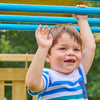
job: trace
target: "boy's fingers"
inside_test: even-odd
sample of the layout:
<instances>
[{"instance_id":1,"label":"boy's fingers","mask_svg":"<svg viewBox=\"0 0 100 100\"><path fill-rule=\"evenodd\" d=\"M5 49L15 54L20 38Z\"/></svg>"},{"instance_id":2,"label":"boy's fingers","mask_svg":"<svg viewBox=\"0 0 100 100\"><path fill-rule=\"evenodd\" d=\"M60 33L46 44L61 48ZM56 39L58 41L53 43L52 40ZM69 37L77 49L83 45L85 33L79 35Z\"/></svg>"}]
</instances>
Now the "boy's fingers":
<instances>
[{"instance_id":1,"label":"boy's fingers","mask_svg":"<svg viewBox=\"0 0 100 100\"><path fill-rule=\"evenodd\" d=\"M48 29L47 28L46 30L47 26L48 25L44 26L41 32L43 33L41 34L45 34L44 35L48 33Z\"/></svg>"},{"instance_id":2,"label":"boy's fingers","mask_svg":"<svg viewBox=\"0 0 100 100\"><path fill-rule=\"evenodd\" d=\"M43 25L39 25L38 29L41 29L41 26Z\"/></svg>"},{"instance_id":3,"label":"boy's fingers","mask_svg":"<svg viewBox=\"0 0 100 100\"><path fill-rule=\"evenodd\" d=\"M41 29L42 25L38 25L40 26L36 29L36 33L40 33L43 34L44 35L48 33L50 29L51 28L46 29L47 27L47 25L42 28L42 31ZM40 32L40 31L41 31L42 32Z\"/></svg>"},{"instance_id":4,"label":"boy's fingers","mask_svg":"<svg viewBox=\"0 0 100 100\"><path fill-rule=\"evenodd\" d=\"M85 6L81 4L78 6L81 7L81 8Z\"/></svg>"},{"instance_id":5,"label":"boy's fingers","mask_svg":"<svg viewBox=\"0 0 100 100\"><path fill-rule=\"evenodd\" d=\"M50 28L48 28L47 30L47 34L49 32Z\"/></svg>"},{"instance_id":6,"label":"boy's fingers","mask_svg":"<svg viewBox=\"0 0 100 100\"><path fill-rule=\"evenodd\" d=\"M87 5L84 5L82 6L87 7Z\"/></svg>"},{"instance_id":7,"label":"boy's fingers","mask_svg":"<svg viewBox=\"0 0 100 100\"><path fill-rule=\"evenodd\" d=\"M84 7L89 7L86 5L84 5Z\"/></svg>"},{"instance_id":8,"label":"boy's fingers","mask_svg":"<svg viewBox=\"0 0 100 100\"><path fill-rule=\"evenodd\" d=\"M76 5L76 7L79 7L81 5Z\"/></svg>"},{"instance_id":9,"label":"boy's fingers","mask_svg":"<svg viewBox=\"0 0 100 100\"><path fill-rule=\"evenodd\" d=\"M81 5L76 5L76 7L82 7L80 8L84 7L88 7L85 5L79 4Z\"/></svg>"},{"instance_id":10,"label":"boy's fingers","mask_svg":"<svg viewBox=\"0 0 100 100\"><path fill-rule=\"evenodd\" d=\"M44 26L42 30L44 30L48 27L46 26L48 25Z\"/></svg>"},{"instance_id":11,"label":"boy's fingers","mask_svg":"<svg viewBox=\"0 0 100 100\"><path fill-rule=\"evenodd\" d=\"M41 29L41 25L38 25L40 26L36 29L36 33L38 31L39 33Z\"/></svg>"},{"instance_id":12,"label":"boy's fingers","mask_svg":"<svg viewBox=\"0 0 100 100\"><path fill-rule=\"evenodd\" d=\"M51 28L49 28L45 30L44 34L48 34L48 33L50 29Z\"/></svg>"}]
</instances>

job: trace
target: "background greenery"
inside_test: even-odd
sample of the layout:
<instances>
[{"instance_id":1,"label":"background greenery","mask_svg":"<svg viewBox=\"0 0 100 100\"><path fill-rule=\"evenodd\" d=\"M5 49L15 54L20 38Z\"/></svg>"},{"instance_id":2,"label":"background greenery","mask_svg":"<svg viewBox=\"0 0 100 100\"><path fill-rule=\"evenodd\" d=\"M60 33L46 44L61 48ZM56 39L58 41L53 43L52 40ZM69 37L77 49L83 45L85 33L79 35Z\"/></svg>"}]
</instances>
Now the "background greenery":
<instances>
[{"instance_id":1,"label":"background greenery","mask_svg":"<svg viewBox=\"0 0 100 100\"><path fill-rule=\"evenodd\" d=\"M14 53L19 54L17 53L22 53L26 54L24 53L34 54L36 52L37 46L34 34L34 31L8 31L4 32L0 31L0 53ZM89 100L100 100L100 66L99 68L100 64L100 43L96 43L97 49L96 47L96 52L93 64L90 71L89 72L87 76L87 80L88 82L87 86L87 90L89 98ZM9 62L11 63L4 62L0 62L0 67L2 66L6 68L11 67L9 68L13 67L17 67L17 66L21 68L22 66L24 69L24 63L19 63L15 62L17 63ZM9 99L7 100L11 100L11 87L7 87L5 88L7 92L6 93L6 97ZM93 1L89 3L89 6L96 7L100 7L100 2L95 2ZM100 15L96 16L97 15L92 15L88 17L96 18L96 17L100 18ZM28 95L28 100L31 100L31 96Z\"/></svg>"}]
</instances>

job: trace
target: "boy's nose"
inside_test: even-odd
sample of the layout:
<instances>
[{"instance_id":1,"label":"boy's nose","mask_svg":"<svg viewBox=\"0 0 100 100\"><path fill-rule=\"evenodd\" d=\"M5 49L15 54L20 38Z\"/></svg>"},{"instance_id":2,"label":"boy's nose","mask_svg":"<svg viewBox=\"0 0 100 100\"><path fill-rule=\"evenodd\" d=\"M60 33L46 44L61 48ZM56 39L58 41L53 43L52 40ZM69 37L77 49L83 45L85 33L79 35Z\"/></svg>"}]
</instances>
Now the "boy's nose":
<instances>
[{"instance_id":1,"label":"boy's nose","mask_svg":"<svg viewBox=\"0 0 100 100\"><path fill-rule=\"evenodd\" d=\"M67 53L68 56L74 56L75 55L73 50L69 50Z\"/></svg>"}]
</instances>

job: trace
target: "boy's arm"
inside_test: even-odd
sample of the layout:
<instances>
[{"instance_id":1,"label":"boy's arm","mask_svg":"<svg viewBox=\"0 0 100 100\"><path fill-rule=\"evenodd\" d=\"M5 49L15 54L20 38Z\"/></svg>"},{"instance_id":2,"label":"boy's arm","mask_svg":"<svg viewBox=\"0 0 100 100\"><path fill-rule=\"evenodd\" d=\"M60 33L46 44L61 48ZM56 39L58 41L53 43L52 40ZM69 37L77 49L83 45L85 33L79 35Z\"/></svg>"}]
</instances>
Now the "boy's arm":
<instances>
[{"instance_id":1,"label":"boy's arm","mask_svg":"<svg viewBox=\"0 0 100 100\"><path fill-rule=\"evenodd\" d=\"M43 81L42 76L44 65L45 60L49 49L50 47L51 42L52 44L52 38L50 35L47 39L47 36L49 29L46 29L47 26L45 26L41 31L41 24L38 29L37 29L35 33L37 42L38 44L38 49L31 63L27 73L26 76L26 84L27 86L31 91L38 92L42 90L44 86L44 82Z\"/></svg>"},{"instance_id":2,"label":"boy's arm","mask_svg":"<svg viewBox=\"0 0 100 100\"><path fill-rule=\"evenodd\" d=\"M80 30L82 40L83 44L83 49L81 63L83 65L85 72L85 74L87 74L92 64L94 58L96 46L95 41L89 26L87 19L88 15L76 15L76 19L77 19ZM83 5L79 5L79 7L86 7Z\"/></svg>"},{"instance_id":3,"label":"boy's arm","mask_svg":"<svg viewBox=\"0 0 100 100\"><path fill-rule=\"evenodd\" d=\"M95 44L94 38L91 31L88 23L87 20L81 19L82 20L78 20L79 28L80 26L80 31L83 43L83 49L81 63L83 65L85 72L85 74L87 74L92 64L94 58L96 45Z\"/></svg>"}]
</instances>

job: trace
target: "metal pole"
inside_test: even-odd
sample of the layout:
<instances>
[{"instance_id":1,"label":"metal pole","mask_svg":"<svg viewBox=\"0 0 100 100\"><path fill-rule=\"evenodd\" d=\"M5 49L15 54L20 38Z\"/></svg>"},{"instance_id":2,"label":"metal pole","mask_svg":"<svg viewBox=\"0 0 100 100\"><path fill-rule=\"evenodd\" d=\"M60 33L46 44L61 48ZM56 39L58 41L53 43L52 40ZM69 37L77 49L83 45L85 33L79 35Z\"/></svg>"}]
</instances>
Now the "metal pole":
<instances>
[{"instance_id":1,"label":"metal pole","mask_svg":"<svg viewBox=\"0 0 100 100\"><path fill-rule=\"evenodd\" d=\"M33 25L25 24L27 25L23 24L0 24L0 30L19 30L28 31L32 31L37 29L39 25ZM100 27L90 27L93 33L94 32L100 32ZM48 28L50 28L54 26L55 25L48 25ZM79 32L79 27L78 26L73 26L78 30ZM46 25L42 25L42 29L44 26Z\"/></svg>"},{"instance_id":2,"label":"metal pole","mask_svg":"<svg viewBox=\"0 0 100 100\"><path fill-rule=\"evenodd\" d=\"M32 12L47 13L63 13L68 14L66 13L73 14L91 14L100 15L100 8L94 7L87 7L83 8L70 6L56 6L42 5L33 5L19 4L5 4L1 3L0 6L0 11L12 11L16 12L14 11L19 12Z\"/></svg>"},{"instance_id":3,"label":"metal pole","mask_svg":"<svg viewBox=\"0 0 100 100\"><path fill-rule=\"evenodd\" d=\"M25 22L40 23L62 23L63 24L68 23L77 24L77 20L75 18L71 17L54 17L40 16L25 16L11 15L0 15L0 21L11 22ZM89 18L87 19L89 23L90 24L95 25L93 24L97 25L100 25L100 18Z\"/></svg>"}]
</instances>

